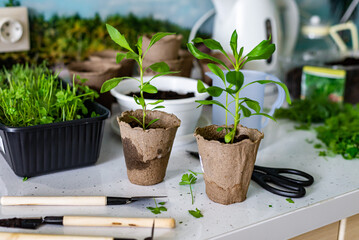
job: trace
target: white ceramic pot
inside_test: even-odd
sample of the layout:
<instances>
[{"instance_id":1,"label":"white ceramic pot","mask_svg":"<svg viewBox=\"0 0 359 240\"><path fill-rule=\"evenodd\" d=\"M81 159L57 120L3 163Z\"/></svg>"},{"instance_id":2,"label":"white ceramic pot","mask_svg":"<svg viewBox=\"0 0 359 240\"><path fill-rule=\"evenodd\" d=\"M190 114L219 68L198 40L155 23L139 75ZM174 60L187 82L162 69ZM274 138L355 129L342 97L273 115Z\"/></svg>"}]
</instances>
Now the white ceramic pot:
<instances>
[{"instance_id":1,"label":"white ceramic pot","mask_svg":"<svg viewBox=\"0 0 359 240\"><path fill-rule=\"evenodd\" d=\"M194 101L199 100L203 100L210 96L206 93L197 93L197 80L189 78L174 76L161 76L150 82L160 90L164 91L169 90L184 94L190 92L194 92L195 97L175 100L165 100L161 105L165 106L165 108L160 110L175 114L181 121L181 125L177 132L176 136L182 136L190 134L192 135L202 112L202 107L196 108L199 104ZM117 87L111 90L111 94L116 98L119 104L121 112L131 110L140 109L140 106L136 104L132 96L127 96L126 94L139 91L138 87L139 83L135 80L129 79L119 83ZM146 103L155 102L155 100L146 99ZM151 76L145 76L144 81L150 80Z\"/></svg>"}]
</instances>

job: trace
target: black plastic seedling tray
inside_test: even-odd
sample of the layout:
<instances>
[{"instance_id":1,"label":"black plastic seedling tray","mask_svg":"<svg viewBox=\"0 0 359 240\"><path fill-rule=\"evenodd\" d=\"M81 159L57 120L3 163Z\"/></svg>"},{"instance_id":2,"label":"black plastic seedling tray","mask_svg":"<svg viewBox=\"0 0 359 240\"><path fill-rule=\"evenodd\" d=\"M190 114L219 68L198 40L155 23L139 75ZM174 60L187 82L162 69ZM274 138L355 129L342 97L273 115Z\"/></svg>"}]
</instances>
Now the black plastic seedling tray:
<instances>
[{"instance_id":1,"label":"black plastic seedling tray","mask_svg":"<svg viewBox=\"0 0 359 240\"><path fill-rule=\"evenodd\" d=\"M59 171L81 167L95 164L99 156L102 141L104 126L104 120L108 118L110 114L109 110L96 102L88 102L86 105L90 114L93 110L100 116L84 118L76 120L25 127L9 127L0 123L0 152L3 156L16 175L23 177L30 177Z\"/></svg>"}]
</instances>

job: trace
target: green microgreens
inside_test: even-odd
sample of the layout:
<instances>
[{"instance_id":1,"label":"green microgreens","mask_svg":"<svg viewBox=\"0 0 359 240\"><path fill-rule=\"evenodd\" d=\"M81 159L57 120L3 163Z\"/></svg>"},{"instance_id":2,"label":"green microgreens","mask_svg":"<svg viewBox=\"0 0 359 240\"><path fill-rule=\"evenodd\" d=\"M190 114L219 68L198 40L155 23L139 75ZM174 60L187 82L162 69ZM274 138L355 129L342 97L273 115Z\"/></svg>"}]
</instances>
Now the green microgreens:
<instances>
[{"instance_id":1,"label":"green microgreens","mask_svg":"<svg viewBox=\"0 0 359 240\"><path fill-rule=\"evenodd\" d=\"M163 206L167 203L165 202L159 202L157 205L156 199L154 199L155 205L155 207L147 207L147 209L149 209L152 213L157 214L161 214L162 211L167 211L167 208ZM161 206L158 206L159 205Z\"/></svg>"},{"instance_id":2,"label":"green microgreens","mask_svg":"<svg viewBox=\"0 0 359 240\"><path fill-rule=\"evenodd\" d=\"M115 78L108 80L102 85L101 89L101 93L106 92L116 87L122 80L127 79L133 79L139 82L140 96L134 95L134 100L137 104L141 106L143 114L142 117L142 121L132 116L136 121L144 130L150 127L150 125L159 120L155 118L148 123L146 123L146 110L152 110L162 108L165 106L157 105L163 102L163 100L159 100L152 103L146 103L144 96L144 92L151 94L156 94L158 91L156 87L150 83L151 81L158 77L169 74L178 73L176 72L171 72L169 66L164 62L158 62L153 64L146 68L142 65L146 54L153 45L158 41L164 37L174 33L164 33L162 32L154 34L151 39L149 45L143 53L142 46L142 37L139 37L136 46L137 49L132 49L128 43L125 37L116 29L110 25L106 23L107 30L112 40L126 51L123 53L118 53L116 59L117 63L121 62L124 58L131 59L135 60L139 66L140 75L139 78L127 77L123 77ZM144 72L149 68L153 71L158 73L149 80L144 82ZM154 107L152 109L148 109L149 105Z\"/></svg>"},{"instance_id":3,"label":"green microgreens","mask_svg":"<svg viewBox=\"0 0 359 240\"><path fill-rule=\"evenodd\" d=\"M200 218L204 216L203 215L199 209L197 207L196 210L188 210L189 213L196 218Z\"/></svg>"},{"instance_id":4,"label":"green microgreens","mask_svg":"<svg viewBox=\"0 0 359 240\"><path fill-rule=\"evenodd\" d=\"M241 119L255 115L261 115L276 121L273 117L261 111L260 105L257 101L244 97L239 98L239 93L248 86L255 83L262 84L272 83L280 85L285 90L287 103L291 103L287 87L283 83L270 80L259 80L251 82L243 86L244 82L244 74L240 71L246 63L254 60L269 59L275 50L275 45L271 43L270 39L261 42L246 55L242 56L244 48L242 47L238 50L238 36L236 30L231 34L230 45L235 60L233 61L228 55L220 43L212 39L208 39L196 38L191 41L194 43L188 43L187 46L192 55L198 59L206 59L214 62L207 65L211 72L218 76L223 81L223 88L215 86L205 87L202 81L199 80L197 84L197 92L202 93L206 92L213 97L218 97L224 93L226 97L225 105L216 100L197 100L196 102L202 105L217 105L225 110L225 123L226 127L219 130L220 131L225 130L225 135L224 139L226 143L233 143L238 125ZM211 50L218 51L222 53L224 57L228 59L234 69L231 70L223 61L200 51L194 44L202 43ZM228 126L228 113L234 118L234 123L233 127ZM234 102L235 106L235 111L234 113L229 110L229 105ZM218 65L220 65L229 71L225 74ZM229 99L230 96L233 100L233 101Z\"/></svg>"},{"instance_id":5,"label":"green microgreens","mask_svg":"<svg viewBox=\"0 0 359 240\"><path fill-rule=\"evenodd\" d=\"M89 115L88 110L84 102L88 100L92 101L99 95L93 90L89 89L89 87L76 84L74 78L72 89L69 84L62 85L56 73L55 75L44 63L37 66L22 65L18 64L13 66L12 69L0 71L0 122L6 126L17 127L22 127L66 121L70 121L75 119L79 119Z\"/></svg>"},{"instance_id":6,"label":"green microgreens","mask_svg":"<svg viewBox=\"0 0 359 240\"><path fill-rule=\"evenodd\" d=\"M195 184L197 180L197 178L195 177L197 174L193 172L195 174L189 174L187 173L182 175L181 182L179 182L179 185L189 185L190 189L191 196L192 200L192 204L194 204L194 198L192 190L192 184Z\"/></svg>"},{"instance_id":7,"label":"green microgreens","mask_svg":"<svg viewBox=\"0 0 359 240\"><path fill-rule=\"evenodd\" d=\"M311 97L303 100L295 100L289 108L285 108L277 109L274 116L278 118L287 118L299 122L301 122L310 127L312 123L323 123L323 125L313 128L317 134L317 139L321 140L324 144L327 150L319 151L319 156L333 156L336 154L341 154L343 158L348 160L352 159L359 158L359 105L355 105L332 102L326 98L315 98ZM313 148L321 148L319 144L315 144ZM309 143L313 143L313 141L305 140Z\"/></svg>"},{"instance_id":8,"label":"green microgreens","mask_svg":"<svg viewBox=\"0 0 359 240\"><path fill-rule=\"evenodd\" d=\"M23 182L27 181L29 178L28 177L24 177L23 180Z\"/></svg>"}]
</instances>

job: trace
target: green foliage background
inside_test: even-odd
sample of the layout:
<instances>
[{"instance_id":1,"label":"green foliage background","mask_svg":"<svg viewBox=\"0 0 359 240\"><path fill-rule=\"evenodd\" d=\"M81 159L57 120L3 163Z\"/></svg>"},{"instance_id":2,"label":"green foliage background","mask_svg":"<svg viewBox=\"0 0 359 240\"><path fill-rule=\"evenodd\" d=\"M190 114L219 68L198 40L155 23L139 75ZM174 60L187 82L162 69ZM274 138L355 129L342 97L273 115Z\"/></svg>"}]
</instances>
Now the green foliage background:
<instances>
[{"instance_id":1,"label":"green foliage background","mask_svg":"<svg viewBox=\"0 0 359 240\"><path fill-rule=\"evenodd\" d=\"M38 64L45 60L51 65L57 63L67 63L74 60L85 60L91 53L107 49L114 49L119 48L112 41L107 33L105 25L107 23L113 26L123 33L132 47L137 41L138 36L158 32L173 32L183 35L183 48L188 38L190 30L179 26L168 21L157 20L152 17L139 18L132 14L126 16L116 15L110 15L104 20L97 14L92 18L82 18L78 15L70 16L60 16L54 15L51 19L46 20L43 15L30 11L29 15L30 23L31 51L12 53L4 53L0 54L0 66L9 67L16 63L25 63Z\"/></svg>"}]
</instances>

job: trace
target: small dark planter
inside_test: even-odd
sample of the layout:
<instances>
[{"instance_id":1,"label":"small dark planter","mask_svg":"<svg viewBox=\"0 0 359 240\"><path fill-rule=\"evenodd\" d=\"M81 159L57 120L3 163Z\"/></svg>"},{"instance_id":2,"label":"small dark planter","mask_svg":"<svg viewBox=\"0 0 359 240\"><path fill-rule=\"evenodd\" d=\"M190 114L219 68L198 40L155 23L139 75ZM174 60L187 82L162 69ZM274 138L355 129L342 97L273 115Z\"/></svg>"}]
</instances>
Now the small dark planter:
<instances>
[{"instance_id":1,"label":"small dark planter","mask_svg":"<svg viewBox=\"0 0 359 240\"><path fill-rule=\"evenodd\" d=\"M90 114L94 110L99 116L95 117L63 122L24 127L10 127L0 124L0 152L16 175L23 177L30 177L69 169L81 167L94 164L98 160L103 134L104 124L104 120L109 117L109 110L95 102L88 102L86 104Z\"/></svg>"}]
</instances>

